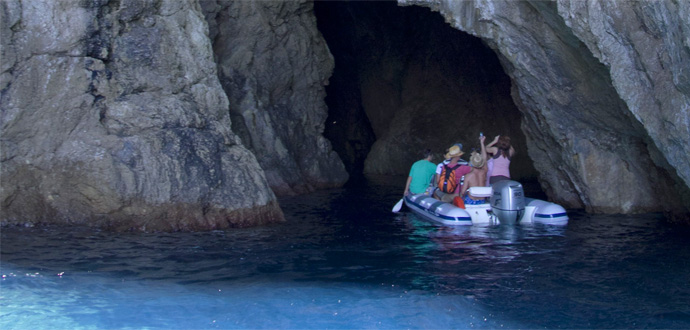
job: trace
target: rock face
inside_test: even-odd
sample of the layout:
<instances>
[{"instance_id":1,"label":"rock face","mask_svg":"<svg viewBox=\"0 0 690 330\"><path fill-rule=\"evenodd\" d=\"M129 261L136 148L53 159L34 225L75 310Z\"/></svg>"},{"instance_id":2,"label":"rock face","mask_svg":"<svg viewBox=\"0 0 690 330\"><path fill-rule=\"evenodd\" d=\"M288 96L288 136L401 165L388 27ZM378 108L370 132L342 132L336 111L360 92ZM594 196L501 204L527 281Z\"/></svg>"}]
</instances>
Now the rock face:
<instances>
[{"instance_id":1,"label":"rock face","mask_svg":"<svg viewBox=\"0 0 690 330\"><path fill-rule=\"evenodd\" d=\"M3 224L54 222L87 224L121 230L198 230L250 225L284 220L274 194L295 194L341 185L349 178L344 166L322 134L326 128L325 88L335 63L317 27L312 1L228 1L112 0L70 1L5 0L0 1L0 218ZM523 173L536 173L547 194L557 203L598 213L666 211L682 214L690 211L690 1L466 1L444 0L398 0L402 5L420 5L439 12L456 31L432 29L433 20L415 25L428 10L408 14L365 7L374 23L360 24L360 30L324 32L336 36L371 38L358 46L337 48L350 66L334 69L346 75L336 78L332 96L355 97L335 108L327 135L351 140L337 148L356 172L406 174L418 147L446 148L449 142L464 142L468 151L478 133L514 135L519 152L530 156ZM454 114L474 124L432 119ZM343 9L334 15L345 24L353 13ZM375 25L377 17L386 18L392 26ZM469 109L493 115L474 117ZM370 3L345 4L345 9ZM475 55L458 58L472 49ZM466 39L466 32L481 40ZM518 116L522 127L513 128ZM388 38L376 39L383 31Z\"/></svg>"},{"instance_id":2,"label":"rock face","mask_svg":"<svg viewBox=\"0 0 690 330\"><path fill-rule=\"evenodd\" d=\"M323 137L324 125L328 110L324 101L326 85L333 69L333 59L324 40L317 29L311 1L218 1L201 1L209 25L221 83L228 96L234 131L240 136L243 142L256 156L274 192L279 195L299 194L325 188L341 186L348 180L348 174L337 153L333 151L330 142Z\"/></svg>"},{"instance_id":3,"label":"rock face","mask_svg":"<svg viewBox=\"0 0 690 330\"><path fill-rule=\"evenodd\" d=\"M5 0L0 3L2 73L0 77L0 111L2 161L0 198L3 224L41 222L80 223L120 230L197 230L250 225L283 220L282 212L257 160L231 131L228 100L218 80L208 29L199 4L187 1L29 1Z\"/></svg>"},{"instance_id":4,"label":"rock face","mask_svg":"<svg viewBox=\"0 0 690 330\"><path fill-rule=\"evenodd\" d=\"M627 2L571 1L460 1L448 0L414 1L398 0L402 4L427 6L439 12L454 27L481 38L498 54L505 71L512 80L514 101L523 114L522 129L527 137L529 154L540 174L540 182L553 199L570 207L583 207L592 212L615 212L628 213L666 210L677 213L688 212L690 205L690 46L688 42L690 34L690 3L683 1L639 1Z\"/></svg>"}]
</instances>

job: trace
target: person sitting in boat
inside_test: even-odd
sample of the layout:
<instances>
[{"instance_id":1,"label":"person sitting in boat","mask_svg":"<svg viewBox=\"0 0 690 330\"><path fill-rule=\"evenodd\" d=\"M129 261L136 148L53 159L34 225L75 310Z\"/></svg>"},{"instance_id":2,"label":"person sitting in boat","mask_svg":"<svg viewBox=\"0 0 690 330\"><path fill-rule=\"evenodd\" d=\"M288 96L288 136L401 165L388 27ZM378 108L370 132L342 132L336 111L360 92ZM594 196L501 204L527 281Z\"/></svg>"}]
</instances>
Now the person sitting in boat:
<instances>
[{"instance_id":1,"label":"person sitting in boat","mask_svg":"<svg viewBox=\"0 0 690 330\"><path fill-rule=\"evenodd\" d=\"M515 151L510 142L510 137L506 136L502 136L498 135L489 145L486 146L486 152L494 154L492 158L493 162L493 167L489 179L490 184L505 180L510 180L510 176L509 167L511 160L515 153Z\"/></svg>"},{"instance_id":2,"label":"person sitting in boat","mask_svg":"<svg viewBox=\"0 0 690 330\"><path fill-rule=\"evenodd\" d=\"M434 197L442 201L449 203L453 201L454 197L459 196L461 181L462 177L471 171L471 167L459 164L460 158L464 153L458 145L455 145L449 148L445 158L450 160L449 164L444 164L440 175Z\"/></svg>"},{"instance_id":3,"label":"person sitting in boat","mask_svg":"<svg viewBox=\"0 0 690 330\"><path fill-rule=\"evenodd\" d=\"M430 149L423 150L423 159L419 160L413 164L410 170L404 192L404 197L411 193L414 194L420 194L425 192L435 172L436 165L431 162L433 156Z\"/></svg>"},{"instance_id":4,"label":"person sitting in boat","mask_svg":"<svg viewBox=\"0 0 690 330\"><path fill-rule=\"evenodd\" d=\"M441 163L437 164L436 171L434 177L433 186L436 187L438 186L438 182L442 171L443 170L443 166L449 164L451 160L450 158L445 158ZM458 160L458 164L463 165L469 165L467 164L469 163L461 158ZM461 151L463 146L461 143L456 143L452 146L456 146L459 147ZM446 154L448 151L448 149L446 149Z\"/></svg>"},{"instance_id":5,"label":"person sitting in boat","mask_svg":"<svg viewBox=\"0 0 690 330\"><path fill-rule=\"evenodd\" d=\"M477 186L485 186L487 173L486 158L487 158L486 149L484 142L485 138L482 134L479 139L480 140L481 152L479 153L473 150L470 160L471 171L465 176L465 180L460 191L460 195L463 199L464 205L474 205L487 203L486 202L485 198L471 196L468 192L469 188Z\"/></svg>"}]
</instances>

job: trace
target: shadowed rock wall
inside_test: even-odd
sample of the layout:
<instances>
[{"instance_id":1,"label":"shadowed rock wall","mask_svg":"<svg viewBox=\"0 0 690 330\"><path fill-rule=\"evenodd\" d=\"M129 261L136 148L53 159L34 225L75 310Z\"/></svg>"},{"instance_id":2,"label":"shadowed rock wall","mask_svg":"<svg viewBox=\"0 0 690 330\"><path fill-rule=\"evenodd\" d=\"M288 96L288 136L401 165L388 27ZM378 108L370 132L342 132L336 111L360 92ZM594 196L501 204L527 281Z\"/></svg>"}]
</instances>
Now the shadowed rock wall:
<instances>
[{"instance_id":1,"label":"shadowed rock wall","mask_svg":"<svg viewBox=\"0 0 690 330\"><path fill-rule=\"evenodd\" d=\"M334 75L328 88L329 116L326 133L346 162L353 163L362 162L361 170L369 174L407 174L411 165L419 159L421 150L430 148L437 154L435 161L440 162L446 149L454 143L463 143L467 159L472 148L479 148L478 136L481 131L491 138L499 134L510 135L518 153L511 165L512 176L518 179L536 178L537 174L528 155L524 135L520 129L520 113L510 97L510 79L504 72L494 52L483 44L480 39L449 26L438 13L422 7L401 7L392 1L316 2L315 7L319 28L323 33L336 60Z\"/></svg>"},{"instance_id":2,"label":"shadowed rock wall","mask_svg":"<svg viewBox=\"0 0 690 330\"><path fill-rule=\"evenodd\" d=\"M330 142L322 135L328 110L324 101L326 95L324 87L328 82L333 66L333 59L324 40L317 29L311 1L219 1L201 1L208 21L221 83L228 96L233 123L232 129L240 136L243 142L256 156L265 173L271 187L276 194L285 195L304 193L317 189L341 186L348 180L348 175L339 157L332 149Z\"/></svg>"},{"instance_id":3,"label":"shadowed rock wall","mask_svg":"<svg viewBox=\"0 0 690 330\"><path fill-rule=\"evenodd\" d=\"M507 74L512 78L513 99L523 115L522 129L527 137L529 154L539 172L541 184L553 199L570 207L583 207L592 212L640 212L665 210L678 213L687 212L690 207L690 142L690 98L688 64L690 59L688 14L690 3L683 1L635 1L631 2L565 1L552 2L534 1L400 1L403 5L417 4L430 7L440 12L452 26L481 38L496 51Z\"/></svg>"},{"instance_id":4,"label":"shadowed rock wall","mask_svg":"<svg viewBox=\"0 0 690 330\"><path fill-rule=\"evenodd\" d=\"M3 224L44 222L79 223L121 230L195 230L250 225L283 220L283 215L255 157L230 130L229 102L218 80L206 23L197 3L188 1L28 1L7 0L0 2L2 73L0 77L0 112L2 162L0 199Z\"/></svg>"}]
</instances>

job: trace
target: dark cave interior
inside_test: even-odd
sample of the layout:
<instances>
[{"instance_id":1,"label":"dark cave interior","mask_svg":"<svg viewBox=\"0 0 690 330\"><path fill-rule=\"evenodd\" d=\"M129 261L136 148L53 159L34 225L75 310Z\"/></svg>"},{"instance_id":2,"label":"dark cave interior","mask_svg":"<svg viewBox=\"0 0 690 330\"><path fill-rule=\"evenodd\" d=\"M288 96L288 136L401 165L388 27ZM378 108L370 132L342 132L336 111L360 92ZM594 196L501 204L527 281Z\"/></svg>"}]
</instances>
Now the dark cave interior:
<instances>
[{"instance_id":1,"label":"dark cave interior","mask_svg":"<svg viewBox=\"0 0 690 330\"><path fill-rule=\"evenodd\" d=\"M314 7L318 28L323 35L335 60L335 67L327 88L326 102L329 112L324 134L332 143L334 150L339 154L351 176L367 173L399 175L406 174L411 164L419 158L417 151L429 147L440 157L451 144L461 142L467 158L473 148L479 149L478 135L482 131L487 137L487 144L497 134L509 134L520 157L515 157L510 171L515 179L534 179L537 175L525 145L525 137L520 128L521 115L510 95L511 81L503 69L495 52L485 45L480 39L451 27L440 14L419 6L400 7L395 1L315 1ZM387 161L395 165L376 164L376 160L367 160L375 165L367 167L365 162L374 144L380 140L387 143L385 150L405 154Z\"/></svg>"}]
</instances>

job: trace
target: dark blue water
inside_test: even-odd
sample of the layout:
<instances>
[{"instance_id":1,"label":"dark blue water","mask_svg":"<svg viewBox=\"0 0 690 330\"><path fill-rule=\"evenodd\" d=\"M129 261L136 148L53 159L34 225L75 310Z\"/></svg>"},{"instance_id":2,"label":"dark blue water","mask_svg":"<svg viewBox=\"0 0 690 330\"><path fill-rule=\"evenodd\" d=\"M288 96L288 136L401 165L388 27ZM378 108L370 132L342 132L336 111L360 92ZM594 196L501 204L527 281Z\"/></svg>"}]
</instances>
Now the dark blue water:
<instances>
[{"instance_id":1,"label":"dark blue water","mask_svg":"<svg viewBox=\"0 0 690 330\"><path fill-rule=\"evenodd\" d=\"M408 213L393 214L389 211L399 198L404 178L392 182L379 180L299 197L281 199L288 223L266 227L201 233L111 233L82 228L39 227L33 228L3 228L1 246L0 329L373 329L560 328L690 328L690 231L665 225L661 215L625 216L593 216L571 211L568 226L503 226L452 228L436 226Z\"/></svg>"}]
</instances>

